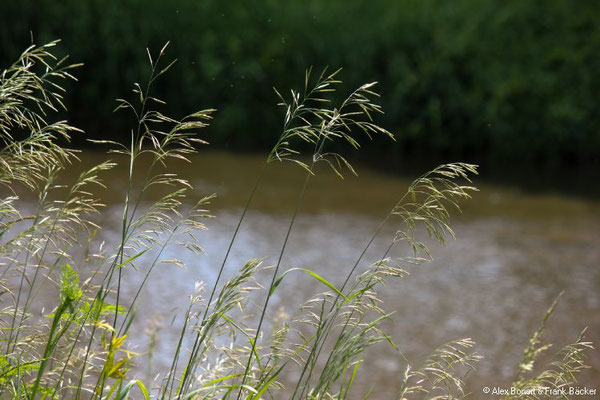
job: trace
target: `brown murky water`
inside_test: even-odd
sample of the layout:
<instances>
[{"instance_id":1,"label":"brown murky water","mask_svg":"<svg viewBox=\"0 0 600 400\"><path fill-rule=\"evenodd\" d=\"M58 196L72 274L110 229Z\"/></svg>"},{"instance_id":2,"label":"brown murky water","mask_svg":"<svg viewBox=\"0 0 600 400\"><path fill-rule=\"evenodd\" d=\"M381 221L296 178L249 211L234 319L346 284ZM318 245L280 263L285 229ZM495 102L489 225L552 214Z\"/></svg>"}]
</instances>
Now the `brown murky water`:
<instances>
[{"instance_id":1,"label":"brown murky water","mask_svg":"<svg viewBox=\"0 0 600 400\"><path fill-rule=\"evenodd\" d=\"M561 291L565 292L547 327L545 338L555 344L551 352L574 340L582 328L588 327L587 337L598 343L600 337L600 202L558 195L536 195L510 188L491 186L475 181L481 191L463 205L463 212L452 219L457 238L446 246L432 245L435 262L411 270L406 278L392 282L381 291L385 310L397 312L386 328L403 354L396 353L384 344L373 348L361 370L359 395L374 384L373 399L392 399L407 360L416 366L436 347L452 339L472 337L484 358L468 379L473 398L482 398L482 386L505 386L514 375L522 352L548 307ZM163 321L152 369L157 372L167 367L176 344L179 325L170 326L173 315L183 311L196 281L204 281L210 287L248 195L262 164L262 157L208 152L194 157L192 165L180 164L174 167L196 187L190 200L215 192L219 197L209 206L216 218L207 221L209 230L199 236L207 255L200 257L176 253L187 265L186 269L165 265L155 270L141 299L133 330L143 331L151 318ZM341 180L323 170L310 182L282 267L307 267L337 283L342 281L349 265L353 264L379 222L405 191L409 181L358 167L359 176ZM297 168L279 165L268 170L227 265L228 277L247 260L254 257L265 257L267 264L275 262L304 174ZM102 193L107 207L103 221L108 223L98 237L109 242L116 239L127 166L123 165L104 177L110 189ZM276 296L271 305L272 314L294 311L296 305L323 289L302 275L297 275L285 285L285 296ZM390 225L374 243L364 260L368 264L380 258L395 231ZM600 356L596 350L590 357L592 368L581 375L582 383L594 387L600 382ZM124 277L126 297L134 294L142 275L139 271L127 270ZM83 165L104 159L103 155L82 153ZM144 351L148 340L137 338L139 350ZM403 250L398 248L394 255L399 256Z\"/></svg>"}]
</instances>

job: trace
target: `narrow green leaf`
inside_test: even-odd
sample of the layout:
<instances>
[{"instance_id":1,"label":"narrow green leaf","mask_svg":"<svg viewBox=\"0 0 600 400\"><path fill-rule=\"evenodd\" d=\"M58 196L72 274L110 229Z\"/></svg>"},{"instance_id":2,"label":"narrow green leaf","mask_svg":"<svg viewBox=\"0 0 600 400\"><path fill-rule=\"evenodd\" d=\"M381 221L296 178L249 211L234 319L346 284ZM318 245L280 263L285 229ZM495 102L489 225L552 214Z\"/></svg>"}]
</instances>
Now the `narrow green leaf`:
<instances>
[{"instance_id":1,"label":"narrow green leaf","mask_svg":"<svg viewBox=\"0 0 600 400\"><path fill-rule=\"evenodd\" d=\"M119 269L128 264L134 260L141 256L149 250L149 247L141 252L129 258L118 266L117 269Z\"/></svg>"},{"instance_id":2,"label":"narrow green leaf","mask_svg":"<svg viewBox=\"0 0 600 400\"><path fill-rule=\"evenodd\" d=\"M345 295L332 284L327 280L318 274L310 270L303 268L291 268L283 273L274 283L270 290L269 295L272 295L283 279L287 274L293 271L301 271L306 273L310 275L329 288L335 292L346 300L349 300Z\"/></svg>"},{"instance_id":3,"label":"narrow green leaf","mask_svg":"<svg viewBox=\"0 0 600 400\"><path fill-rule=\"evenodd\" d=\"M260 399L261 396L268 388L274 381L279 374L281 372L285 365L282 365L273 375L262 387L252 398L253 400L256 399Z\"/></svg>"},{"instance_id":4,"label":"narrow green leaf","mask_svg":"<svg viewBox=\"0 0 600 400\"><path fill-rule=\"evenodd\" d=\"M139 380L131 380L121 389L117 395L116 400L127 400L131 391L134 385L137 385L145 400L149 400L149 393L144 384Z\"/></svg>"}]
</instances>

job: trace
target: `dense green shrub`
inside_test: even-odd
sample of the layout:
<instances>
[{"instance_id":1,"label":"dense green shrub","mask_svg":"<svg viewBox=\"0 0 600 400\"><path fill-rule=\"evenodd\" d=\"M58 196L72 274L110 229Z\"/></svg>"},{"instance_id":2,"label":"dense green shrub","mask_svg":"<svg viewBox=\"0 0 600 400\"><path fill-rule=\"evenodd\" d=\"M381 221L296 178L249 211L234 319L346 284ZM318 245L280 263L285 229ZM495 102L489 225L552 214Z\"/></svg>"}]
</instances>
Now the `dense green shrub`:
<instances>
[{"instance_id":1,"label":"dense green shrub","mask_svg":"<svg viewBox=\"0 0 600 400\"><path fill-rule=\"evenodd\" d=\"M416 0L367 2L314 0L304 2L256 1L176 0L80 1L24 0L0 5L0 64L6 66L29 41L30 30L42 42L61 36L73 56L86 64L79 75L81 83L68 99L72 120L95 136L114 137L119 120L107 106L118 94L118 89L141 76L146 60L144 46L157 47L170 38L174 52L182 56L175 72L168 77L161 94L170 100L170 111L183 116L196 104L214 105L220 112L209 139L215 145L249 149L266 148L277 135L279 121L268 111L276 99L269 87L293 87L290 77L298 76L311 65L345 67L344 79L351 87L360 83L360 76L371 76L380 81L386 110L385 123L400 135L394 148L370 146L368 152L375 153L470 157L473 161L518 162L565 165L599 160L600 148L600 121L596 94L600 88L600 25L596 24L600 3L591 1L570 2L565 0L532 1Z\"/></svg>"}]
</instances>

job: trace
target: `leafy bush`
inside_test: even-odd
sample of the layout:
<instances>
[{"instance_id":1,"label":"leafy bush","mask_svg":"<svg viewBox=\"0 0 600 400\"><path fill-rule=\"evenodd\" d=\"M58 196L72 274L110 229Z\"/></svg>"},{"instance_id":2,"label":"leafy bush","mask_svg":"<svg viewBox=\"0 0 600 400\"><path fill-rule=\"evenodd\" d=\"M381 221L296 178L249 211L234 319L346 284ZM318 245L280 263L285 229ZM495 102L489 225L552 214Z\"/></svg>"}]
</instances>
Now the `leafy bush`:
<instances>
[{"instance_id":1,"label":"leafy bush","mask_svg":"<svg viewBox=\"0 0 600 400\"><path fill-rule=\"evenodd\" d=\"M0 387L3 399L67 398L126 399L134 392L144 398L170 399L259 398L288 395L292 399L339 399L352 397L352 386L365 352L375 343L386 342L395 349L392 339L383 330L381 324L392 316L380 307L376 290L387 280L402 277L407 266L427 262L431 257L420 232L442 243L454 234L449 224L450 211L474 189L469 183L477 167L462 162L442 165L416 179L376 229L340 287L335 286L325 277L303 267L281 271L281 264L300 203L317 164L326 164L339 175L355 172L349 162L332 148L332 142L342 142L358 149L362 137L394 137L372 119L381 111L373 83L362 84L338 101L333 95L340 84L338 71L306 72L303 89L279 98L285 111L282 131L265 160L264 169L278 162L294 162L307 173L276 266L265 270L270 276L257 322L244 317L253 313L247 306L257 272L263 268L260 258L247 261L230 280L223 282L222 271L261 178L255 183L212 288L205 292L201 284L191 296L170 370L163 372L153 384L130 378L139 356L128 349L127 337L141 334L130 330L138 297L155 268L162 261L181 263L176 259L163 260L166 247L178 246L178 251L202 252L194 233L203 230L211 195L191 205L185 202L190 183L163 169L173 159L185 159L205 142L196 133L211 121L213 109L195 111L178 121L157 110L165 103L151 93L154 83L172 66L163 60L167 45L156 56L148 52L151 73L146 85L135 84L132 99L118 99L117 110L128 110L136 122L127 141L95 140L95 146L110 146L111 152L125 155L128 163L119 243L110 243L103 253L77 257L83 244L94 240L96 225L93 215L102 212L102 206L93 194L93 187L102 184L102 173L115 165L107 160L81 174L70 187L56 182L76 159L76 152L57 144L79 130L62 121L49 122L62 105L63 86L76 66L53 58L54 42L44 46L31 46L0 77L0 134L4 145L0 153L0 184L7 190L0 200L0 281L2 285ZM423 397L452 398L463 397L463 378L479 359L469 338L441 345L418 369L405 369L401 398ZM565 348L562 359L535 378L526 378L536 358L546 347L540 345L541 328L525 352L517 383L523 389L541 384L559 388L574 382L576 372L585 367L582 357L591 344L581 338ZM324 292L300 305L292 321L266 329L262 326L272 296L291 274L301 274L322 286ZM357 270L372 242L386 223L398 225L386 252L365 271ZM123 270L136 267L144 277L133 298L124 299L122 293ZM40 287L54 286L57 300L52 310L42 317L34 312ZM35 210L23 209L17 194L23 187L38 194L39 202ZM296 386L284 388L278 380L283 371L299 367ZM413 256L391 260L388 253L395 245L410 247ZM150 187L165 188L165 195L147 207L143 205ZM150 168L140 169L141 158L151 159ZM81 280L80 273L91 270L99 272ZM297 149L313 148L308 159ZM190 350L182 345L184 338L193 339Z\"/></svg>"}]
</instances>

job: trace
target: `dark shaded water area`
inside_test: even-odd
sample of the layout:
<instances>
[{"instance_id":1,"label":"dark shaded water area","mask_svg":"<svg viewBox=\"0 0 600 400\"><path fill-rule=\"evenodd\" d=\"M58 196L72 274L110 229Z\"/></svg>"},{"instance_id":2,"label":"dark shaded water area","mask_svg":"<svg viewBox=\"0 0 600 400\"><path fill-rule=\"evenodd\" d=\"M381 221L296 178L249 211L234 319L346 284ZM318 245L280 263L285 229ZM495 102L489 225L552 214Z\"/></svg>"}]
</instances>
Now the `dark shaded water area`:
<instances>
[{"instance_id":1,"label":"dark shaded water area","mask_svg":"<svg viewBox=\"0 0 600 400\"><path fill-rule=\"evenodd\" d=\"M403 354L383 344L372 347L360 371L358 394L375 385L371 397L377 399L392 399L408 362L417 367L436 347L450 340L471 337L477 344L477 350L484 358L468 378L468 387L474 398L481 398L481 387L507 385L514 376L523 351L551 303L561 291L565 292L548 324L544 339L555 344L548 354L575 340L581 329L588 327L587 338L598 343L600 337L600 201L488 184L474 179L479 190L451 220L457 237L444 246L431 243L434 262L409 269L406 278L391 281L381 289L382 306L395 315L384 326ZM174 163L168 170L180 174L195 187L188 197L191 202L214 192L218 196L208 207L216 218L206 220L208 230L198 236L206 252L203 256L182 253L177 247L167 248L165 257L179 257L186 265L186 269L163 264L154 271L140 299L137 316L131 331L144 332L154 319L162 323L152 364L152 375L167 369L176 346L180 324L171 322L174 316L183 314L196 282L202 281L211 287L245 203L262 166L263 157L215 152L204 152L192 158L192 164ZM283 270L293 267L309 268L339 286L379 223L405 191L410 181L359 165L357 177L347 176L343 181L327 170L321 170L311 179L282 263ZM265 257L265 265L275 264L305 173L295 166L278 164L268 168L227 263L226 276L231 276L248 258ZM127 162L120 162L118 167L103 175L108 189L100 192L105 207L101 219L103 226L95 241L118 242L123 199L127 190ZM303 275L290 276L270 305L269 318L284 318L294 313L298 305L325 288ZM381 258L397 227L392 223L384 228L367 253L363 267ZM600 354L595 351L589 355L592 368L581 374L581 383L593 387L600 381ZM124 304L131 300L143 276L143 271L124 270ZM106 158L102 153L82 152L82 165L76 164L67 172L74 176L82 166L89 166ZM141 353L148 347L148 337L139 335L131 339ZM407 248L394 248L392 257L407 256ZM48 306L54 305L53 290L48 290ZM150 204L158 193L151 193L145 204ZM137 372L145 378L146 363Z\"/></svg>"}]
</instances>

